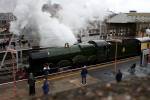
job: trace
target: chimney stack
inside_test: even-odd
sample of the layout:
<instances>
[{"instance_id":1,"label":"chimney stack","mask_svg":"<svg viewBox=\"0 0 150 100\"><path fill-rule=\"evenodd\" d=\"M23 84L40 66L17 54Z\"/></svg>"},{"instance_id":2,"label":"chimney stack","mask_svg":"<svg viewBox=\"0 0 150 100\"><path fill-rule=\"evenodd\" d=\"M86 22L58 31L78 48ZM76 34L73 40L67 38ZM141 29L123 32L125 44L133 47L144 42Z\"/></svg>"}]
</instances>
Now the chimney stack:
<instances>
[{"instance_id":1,"label":"chimney stack","mask_svg":"<svg viewBox=\"0 0 150 100\"><path fill-rule=\"evenodd\" d=\"M137 11L135 10L130 10L129 13L137 13Z\"/></svg>"}]
</instances>

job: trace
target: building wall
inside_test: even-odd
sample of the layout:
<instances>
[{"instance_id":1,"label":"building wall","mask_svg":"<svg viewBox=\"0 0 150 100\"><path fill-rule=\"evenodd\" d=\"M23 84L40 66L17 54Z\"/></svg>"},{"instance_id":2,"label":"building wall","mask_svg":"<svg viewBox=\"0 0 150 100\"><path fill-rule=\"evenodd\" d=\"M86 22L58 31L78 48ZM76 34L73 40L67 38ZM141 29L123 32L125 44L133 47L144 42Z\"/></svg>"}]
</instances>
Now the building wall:
<instances>
[{"instance_id":1,"label":"building wall","mask_svg":"<svg viewBox=\"0 0 150 100\"><path fill-rule=\"evenodd\" d=\"M148 28L150 28L150 23L146 22L148 23L137 23L136 26L136 32L137 34L136 35L141 37L146 36L148 35L145 33L145 30Z\"/></svg>"},{"instance_id":2,"label":"building wall","mask_svg":"<svg viewBox=\"0 0 150 100\"><path fill-rule=\"evenodd\" d=\"M107 27L108 27L107 30L108 30L107 34L114 33L116 37L117 36L126 36L130 37L135 36L143 36L147 35L145 33L145 29L150 28L150 13L137 13L136 11L134 12L124 13L120 13L113 16L109 15L111 16L106 19Z\"/></svg>"},{"instance_id":3,"label":"building wall","mask_svg":"<svg viewBox=\"0 0 150 100\"><path fill-rule=\"evenodd\" d=\"M127 23L129 24L125 23L127 24L121 23L107 23L107 34L109 34L113 36L123 36L121 37L126 36L135 36L136 34L136 24L132 23Z\"/></svg>"},{"instance_id":4,"label":"building wall","mask_svg":"<svg viewBox=\"0 0 150 100\"><path fill-rule=\"evenodd\" d=\"M0 13L0 33L5 29L4 33L5 31L5 33L9 33L10 22L16 20L16 17L11 13Z\"/></svg>"}]
</instances>

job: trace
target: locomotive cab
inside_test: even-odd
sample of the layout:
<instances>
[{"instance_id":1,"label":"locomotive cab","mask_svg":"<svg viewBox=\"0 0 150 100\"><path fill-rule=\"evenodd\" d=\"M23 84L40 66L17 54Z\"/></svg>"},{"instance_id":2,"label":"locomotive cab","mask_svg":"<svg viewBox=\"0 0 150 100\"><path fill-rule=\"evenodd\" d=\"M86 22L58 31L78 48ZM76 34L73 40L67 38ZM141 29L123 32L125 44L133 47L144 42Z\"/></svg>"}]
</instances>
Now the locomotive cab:
<instances>
[{"instance_id":1,"label":"locomotive cab","mask_svg":"<svg viewBox=\"0 0 150 100\"><path fill-rule=\"evenodd\" d=\"M107 60L107 56L108 46L109 45L106 41L102 40L91 40L93 41L89 41L88 43L93 44L95 46L96 50L96 54L97 60L99 63L102 62L106 61Z\"/></svg>"}]
</instances>

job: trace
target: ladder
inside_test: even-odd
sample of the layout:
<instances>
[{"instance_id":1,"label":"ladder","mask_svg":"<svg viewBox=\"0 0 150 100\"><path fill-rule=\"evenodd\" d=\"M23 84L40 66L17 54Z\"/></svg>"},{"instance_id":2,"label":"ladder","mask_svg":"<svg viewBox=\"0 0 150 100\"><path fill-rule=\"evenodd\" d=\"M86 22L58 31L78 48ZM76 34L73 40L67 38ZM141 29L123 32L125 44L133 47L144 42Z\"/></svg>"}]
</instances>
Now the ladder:
<instances>
[{"instance_id":1,"label":"ladder","mask_svg":"<svg viewBox=\"0 0 150 100\"><path fill-rule=\"evenodd\" d=\"M11 54L12 57L13 56L15 55L12 55L13 52L16 56L16 58L11 57L13 58L11 59L16 59L17 70L18 68L18 50L16 50L12 48L11 47L12 40L14 39L14 34L12 34L12 36L9 42L9 44L6 48L6 49L5 53L1 62L0 69L1 69L3 65L4 67L4 62L9 51Z\"/></svg>"},{"instance_id":2,"label":"ladder","mask_svg":"<svg viewBox=\"0 0 150 100\"><path fill-rule=\"evenodd\" d=\"M13 71L13 87L15 87L13 88L14 89L14 95L17 96L17 88L16 88L16 66L15 66L15 62L16 62L17 68L18 69L18 51L12 48L11 48L11 44L13 39L14 39L14 34L12 34L12 36L9 42L9 45L6 47L6 50L2 60L1 62L0 70L2 68L2 66L4 66L4 62L9 51L11 53L11 63L13 68L12 72ZM16 54L14 55L14 54ZM17 55L15 56L15 55Z\"/></svg>"}]
</instances>

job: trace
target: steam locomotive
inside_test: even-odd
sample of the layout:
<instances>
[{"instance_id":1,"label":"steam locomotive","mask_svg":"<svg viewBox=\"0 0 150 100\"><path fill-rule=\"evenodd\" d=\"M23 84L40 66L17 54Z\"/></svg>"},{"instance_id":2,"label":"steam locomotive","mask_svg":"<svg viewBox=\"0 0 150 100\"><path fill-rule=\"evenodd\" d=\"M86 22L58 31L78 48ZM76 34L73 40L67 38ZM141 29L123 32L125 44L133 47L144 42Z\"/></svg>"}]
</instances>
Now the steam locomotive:
<instances>
[{"instance_id":1,"label":"steam locomotive","mask_svg":"<svg viewBox=\"0 0 150 100\"><path fill-rule=\"evenodd\" d=\"M50 73L54 73L60 71L60 69L61 69L65 70L78 68L84 65L90 65L105 62L111 61L115 59L115 55L117 58L117 59L121 59L130 57L135 56L139 56L141 52L141 42L137 39L123 39L119 40L111 40L107 41L103 40L95 40L89 41L85 43L80 43L70 46L68 45L70 44L66 44L65 47L53 47L43 50L31 52L29 55L29 71L35 74L36 75L41 75L43 70L43 65L46 63L48 63L50 67Z\"/></svg>"}]
</instances>

